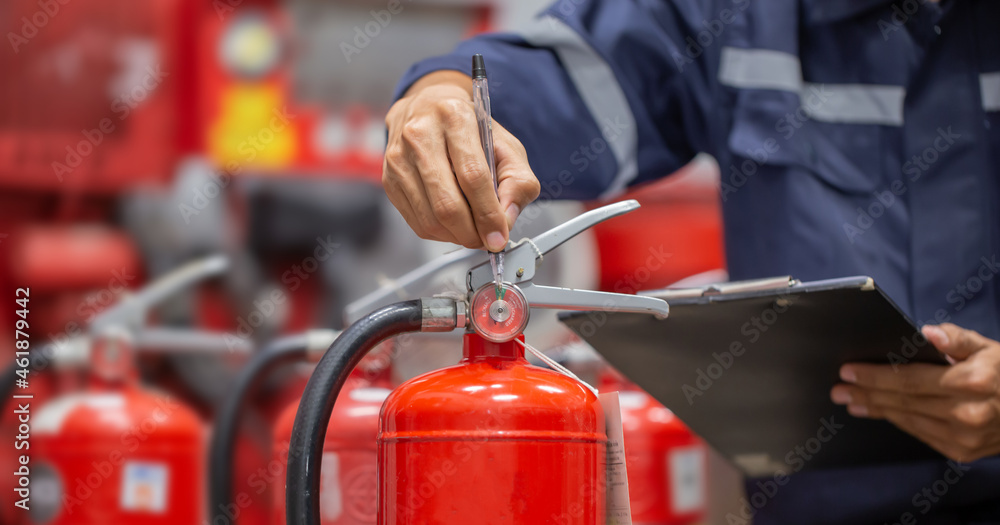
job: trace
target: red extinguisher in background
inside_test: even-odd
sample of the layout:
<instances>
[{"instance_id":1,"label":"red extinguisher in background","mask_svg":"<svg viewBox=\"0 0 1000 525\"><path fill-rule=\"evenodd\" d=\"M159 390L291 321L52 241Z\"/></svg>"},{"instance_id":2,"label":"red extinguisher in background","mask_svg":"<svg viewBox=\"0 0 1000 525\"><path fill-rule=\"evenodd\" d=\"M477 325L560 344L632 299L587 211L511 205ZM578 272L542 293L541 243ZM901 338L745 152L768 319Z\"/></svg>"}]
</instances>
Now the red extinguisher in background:
<instances>
[{"instance_id":1,"label":"red extinguisher in background","mask_svg":"<svg viewBox=\"0 0 1000 525\"><path fill-rule=\"evenodd\" d=\"M391 351L390 340L363 358L351 373L331 413L331 426L337 431L327 433L323 447L323 475L320 488L324 503L321 509L323 525L360 525L375 524L377 515L376 498L376 440L381 406L391 391L391 368L387 360ZM283 480L289 453L295 415L300 403L296 401L289 405L278 420L274 432L272 463L281 464ZM280 483L273 492L274 502L273 523L284 525L286 521L284 485Z\"/></svg>"},{"instance_id":2,"label":"red extinguisher in background","mask_svg":"<svg viewBox=\"0 0 1000 525\"><path fill-rule=\"evenodd\" d=\"M146 524L197 524L201 515L201 487L197 482L203 467L203 427L196 413L175 400L140 387L132 359L132 341L126 331L110 331L94 335L92 371L87 391L53 400L38 413L32 426L33 469L31 475L33 491L31 521L37 524Z\"/></svg>"},{"instance_id":3,"label":"red extinguisher in background","mask_svg":"<svg viewBox=\"0 0 1000 525\"><path fill-rule=\"evenodd\" d=\"M617 392L621 416L629 493L630 510L633 523L645 525L681 525L698 523L704 520L707 510L707 449L705 443L668 409L613 368L588 345L573 335L571 340L546 352L549 357L562 364L585 380L592 380L599 388L600 392Z\"/></svg>"},{"instance_id":4,"label":"red extinguisher in background","mask_svg":"<svg viewBox=\"0 0 1000 525\"><path fill-rule=\"evenodd\" d=\"M270 373L290 365L308 362L315 363L340 333L335 330L311 330L306 332L278 337L264 346L242 369L237 377L230 394L223 402L215 417L208 452L209 463L207 471L208 501L206 524L211 525L231 525L239 523L245 511L259 499L267 500L273 488L269 487L269 482L280 484L285 464L273 461L257 470L254 475L254 482L238 489L233 479L237 472L237 447L245 414L252 397Z\"/></svg>"},{"instance_id":5,"label":"red extinguisher in background","mask_svg":"<svg viewBox=\"0 0 1000 525\"><path fill-rule=\"evenodd\" d=\"M31 522L40 525L87 524L198 524L202 515L202 474L204 462L204 426L195 412L177 401L141 386L133 357L136 346L158 350L190 352L246 350L220 336L180 330L155 330L141 327L150 308L186 286L224 271L227 265L225 257L214 257L191 263L163 277L94 318L80 356L52 356L58 365L78 358L88 369L86 390L51 400L31 418Z\"/></svg>"},{"instance_id":6,"label":"red extinguisher in background","mask_svg":"<svg viewBox=\"0 0 1000 525\"><path fill-rule=\"evenodd\" d=\"M669 410L640 388L609 367L601 374L599 390L604 391L618 391L622 418L631 511L633 522L646 525L683 525L697 523L705 518L707 507L707 453L705 443Z\"/></svg>"},{"instance_id":7,"label":"red extinguisher in background","mask_svg":"<svg viewBox=\"0 0 1000 525\"><path fill-rule=\"evenodd\" d=\"M467 327L460 364L416 377L395 389L383 403L378 438L378 524L383 525L418 523L452 524L561 523L576 525L605 524L605 488L607 441L604 414L595 392L577 380L551 370L531 366L524 358L523 330L528 320L530 306L571 310L611 310L667 316L667 302L655 298L533 285L536 267L546 253L594 224L638 208L637 201L624 201L594 210L506 250L502 286L496 287L489 263L473 267L467 275L467 298L427 298L399 303L377 310L344 330L316 366L304 393L294 422L286 483L287 520L290 525L321 525L322 451L334 403L352 371L365 354L384 339L409 332L440 332ZM413 342L397 341L403 351Z\"/></svg>"},{"instance_id":8,"label":"red extinguisher in background","mask_svg":"<svg viewBox=\"0 0 1000 525\"><path fill-rule=\"evenodd\" d=\"M67 410L74 399L85 405L94 405L86 400L88 393L117 391L113 384L120 381L102 381L93 368L100 345L108 338L104 336L73 337L58 344L53 343L32 349L27 377L31 388L25 391L15 391L16 380L23 377L16 368L9 369L0 380L0 393L8 393L2 399L12 399L7 407L11 413L20 412L29 420L27 447L5 463L12 473L20 470L19 456L28 455L29 464L25 470L32 478L32 485L24 488L24 492L15 492L15 500L31 497L24 503L28 506L38 501L50 502L63 492L64 487L46 482L44 472L40 476L30 463L32 457L44 459L47 455L31 442L40 418L43 422L40 430L45 431L45 418L40 417L41 412L32 416L32 407L41 406L43 412L56 407L57 412ZM126 338L136 353L201 353L208 352L245 353L250 350L249 344L242 344L231 340L224 334L178 329L154 329L146 328ZM0 521L5 525L14 525L30 522L39 523L38 519L28 519L38 515L38 510L27 513L15 513L12 518ZM136 384L134 370L130 364L120 382L126 389L142 391ZM82 385L65 386L58 383L71 378L76 379L81 370L87 372ZM59 503L69 509L75 503L72 496ZM52 385L39 396L38 384L44 382ZM73 431L74 440L86 434L88 428L83 428L82 433ZM30 397L12 398L13 394L21 395L28 391ZM93 426L95 420L84 418L83 422ZM125 436L119 436L118 445L124 445ZM87 487L80 490L85 493L93 489ZM164 396L150 394L159 399ZM71 444L67 450L74 450Z\"/></svg>"},{"instance_id":9,"label":"red extinguisher in background","mask_svg":"<svg viewBox=\"0 0 1000 525\"><path fill-rule=\"evenodd\" d=\"M295 401L284 410L276 421L271 438L272 453L270 462L259 470L258 481L248 490L240 491L233 482L236 471L236 446L244 413L252 395L268 374L286 365L317 362L340 332L333 330L312 330L305 333L281 337L268 344L241 372L232 393L225 401L215 420L209 451L208 483L209 487L209 525L238 523L243 512L259 497L274 499L272 523L284 523L284 479L294 418L299 402ZM353 372L344 390L345 395L335 409L333 424L347 431L325 442L324 453L329 469L322 488L334 503L326 512L323 524L350 525L374 522L374 511L368 509L373 505L375 472L375 439L378 427L378 412L390 389L388 354L373 354Z\"/></svg>"}]
</instances>

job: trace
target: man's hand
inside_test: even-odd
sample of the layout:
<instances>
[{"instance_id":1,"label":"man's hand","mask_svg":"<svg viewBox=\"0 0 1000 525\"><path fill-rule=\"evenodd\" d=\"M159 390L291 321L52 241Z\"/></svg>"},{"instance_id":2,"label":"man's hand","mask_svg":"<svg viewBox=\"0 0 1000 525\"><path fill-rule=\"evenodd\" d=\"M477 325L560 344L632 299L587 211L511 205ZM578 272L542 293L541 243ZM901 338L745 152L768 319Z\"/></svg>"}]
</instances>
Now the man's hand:
<instances>
[{"instance_id":1,"label":"man's hand","mask_svg":"<svg viewBox=\"0 0 1000 525\"><path fill-rule=\"evenodd\" d=\"M936 326L924 326L921 333L954 363L951 367L916 363L898 366L896 371L892 366L854 363L843 365L839 377L848 384L838 384L831 390L831 397L835 403L847 405L849 413L858 417L885 419L952 459L965 462L1000 453L1000 343L982 336L976 332L948 323Z\"/></svg>"},{"instance_id":2,"label":"man's hand","mask_svg":"<svg viewBox=\"0 0 1000 525\"><path fill-rule=\"evenodd\" d=\"M470 248L486 247L492 251L500 251L507 243L509 232L521 210L539 195L540 185L529 166L525 149L517 139L494 121L492 126L499 187L498 200L480 139L471 96L472 78L454 71L442 71L427 75L417 82L390 109L385 119L388 130L388 140L383 167L382 183L388 197L414 231L422 238L455 243Z\"/></svg>"}]
</instances>

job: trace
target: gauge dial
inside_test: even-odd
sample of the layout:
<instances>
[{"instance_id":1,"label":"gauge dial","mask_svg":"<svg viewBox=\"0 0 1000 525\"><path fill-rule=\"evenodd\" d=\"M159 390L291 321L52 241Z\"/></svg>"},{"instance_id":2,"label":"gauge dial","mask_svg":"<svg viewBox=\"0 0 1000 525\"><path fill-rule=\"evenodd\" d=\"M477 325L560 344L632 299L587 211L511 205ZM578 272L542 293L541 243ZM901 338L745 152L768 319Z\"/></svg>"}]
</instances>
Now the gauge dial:
<instances>
[{"instance_id":1,"label":"gauge dial","mask_svg":"<svg viewBox=\"0 0 1000 525\"><path fill-rule=\"evenodd\" d=\"M471 305L471 319L474 330L487 340L495 342L504 342L512 340L523 331L527 323L530 311L527 301L517 287L508 283L503 283L501 295L498 299L494 283L488 283L475 292Z\"/></svg>"}]
</instances>

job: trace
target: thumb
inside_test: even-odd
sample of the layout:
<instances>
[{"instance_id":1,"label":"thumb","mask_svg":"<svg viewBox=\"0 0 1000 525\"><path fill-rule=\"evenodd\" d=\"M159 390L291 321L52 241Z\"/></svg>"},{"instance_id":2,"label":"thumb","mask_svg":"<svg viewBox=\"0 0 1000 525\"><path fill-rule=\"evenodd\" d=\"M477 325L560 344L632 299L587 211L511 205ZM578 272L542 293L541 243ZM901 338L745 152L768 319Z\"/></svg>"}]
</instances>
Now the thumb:
<instances>
[{"instance_id":1,"label":"thumb","mask_svg":"<svg viewBox=\"0 0 1000 525\"><path fill-rule=\"evenodd\" d=\"M530 167L525 150L519 141L504 129L495 134L494 152L496 156L499 200L507 220L508 229L512 229L517 218L523 209L538 197L540 190L540 184Z\"/></svg>"},{"instance_id":2,"label":"thumb","mask_svg":"<svg viewBox=\"0 0 1000 525\"><path fill-rule=\"evenodd\" d=\"M954 361L963 361L973 354L986 347L989 340L973 330L964 329L951 323L944 323L940 325L926 325L922 327L921 332L937 349Z\"/></svg>"}]
</instances>

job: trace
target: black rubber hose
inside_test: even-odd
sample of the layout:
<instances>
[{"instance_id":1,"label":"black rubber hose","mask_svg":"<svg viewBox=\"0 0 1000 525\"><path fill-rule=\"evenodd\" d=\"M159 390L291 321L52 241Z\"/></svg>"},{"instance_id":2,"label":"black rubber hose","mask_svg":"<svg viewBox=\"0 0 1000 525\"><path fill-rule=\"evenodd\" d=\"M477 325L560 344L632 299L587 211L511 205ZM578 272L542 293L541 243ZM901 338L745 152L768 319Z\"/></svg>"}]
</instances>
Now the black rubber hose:
<instances>
[{"instance_id":1,"label":"black rubber hose","mask_svg":"<svg viewBox=\"0 0 1000 525\"><path fill-rule=\"evenodd\" d=\"M10 398L13 392L16 381L18 378L17 371L20 369L15 364L11 364L5 369L0 377L0 400L4 401Z\"/></svg>"},{"instance_id":2,"label":"black rubber hose","mask_svg":"<svg viewBox=\"0 0 1000 525\"><path fill-rule=\"evenodd\" d=\"M295 418L290 444L286 483L286 516L288 525L321 525L320 512L320 474L323 447L334 404L351 371L370 350L387 338L404 333L420 331L422 324L421 301L414 300L389 305L370 314L347 328L331 346L317 365L307 384Z\"/></svg>"},{"instance_id":3,"label":"black rubber hose","mask_svg":"<svg viewBox=\"0 0 1000 525\"><path fill-rule=\"evenodd\" d=\"M253 357L238 377L233 392L226 399L216 418L209 450L209 523L214 523L214 519L220 515L228 517L233 501L233 483L236 443L240 427L242 409L249 396L267 373L285 364L305 360L308 347L308 337L304 334L280 337L273 341Z\"/></svg>"}]
</instances>

